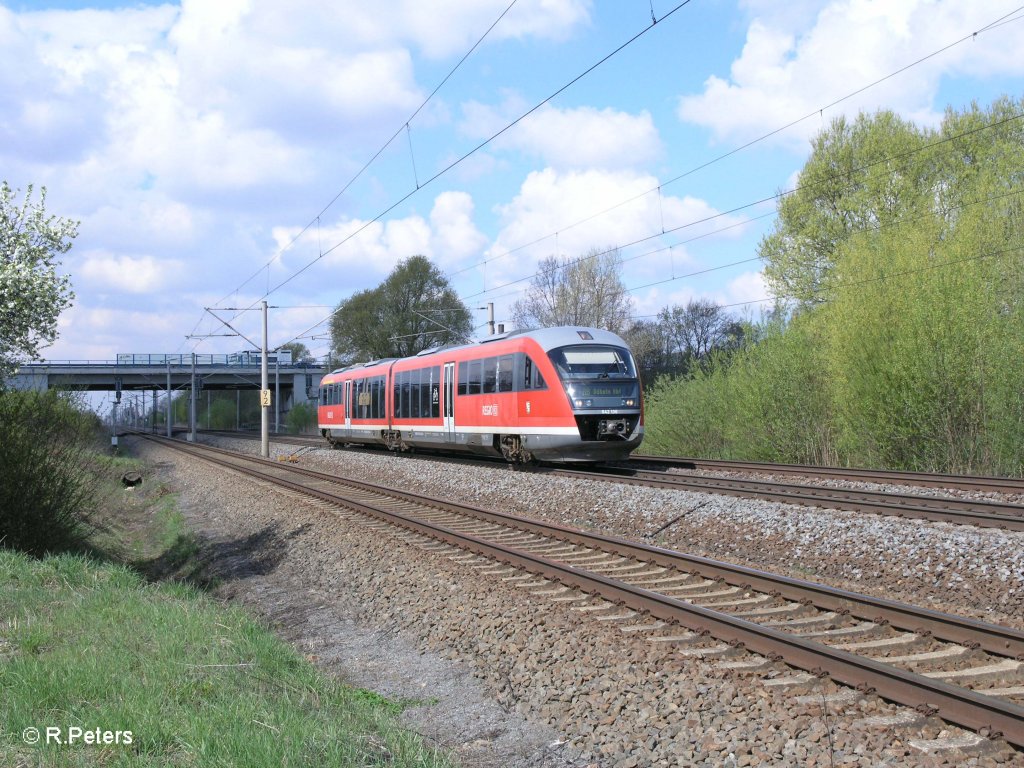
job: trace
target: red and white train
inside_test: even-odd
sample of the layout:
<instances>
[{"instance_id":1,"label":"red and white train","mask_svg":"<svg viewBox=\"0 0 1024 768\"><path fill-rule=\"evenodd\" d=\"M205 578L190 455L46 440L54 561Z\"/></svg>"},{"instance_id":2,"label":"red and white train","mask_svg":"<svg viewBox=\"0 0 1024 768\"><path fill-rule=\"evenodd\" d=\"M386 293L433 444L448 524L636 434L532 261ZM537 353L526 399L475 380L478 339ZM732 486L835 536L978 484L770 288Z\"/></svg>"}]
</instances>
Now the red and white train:
<instances>
[{"instance_id":1,"label":"red and white train","mask_svg":"<svg viewBox=\"0 0 1024 768\"><path fill-rule=\"evenodd\" d=\"M591 462L624 459L641 443L644 431L641 385L631 353L619 335L593 328L560 327L503 334L465 345L427 350L413 357L375 361L334 371L322 379L319 396L319 430L331 444L378 444L393 450L429 449L504 456L507 461Z\"/></svg>"}]
</instances>

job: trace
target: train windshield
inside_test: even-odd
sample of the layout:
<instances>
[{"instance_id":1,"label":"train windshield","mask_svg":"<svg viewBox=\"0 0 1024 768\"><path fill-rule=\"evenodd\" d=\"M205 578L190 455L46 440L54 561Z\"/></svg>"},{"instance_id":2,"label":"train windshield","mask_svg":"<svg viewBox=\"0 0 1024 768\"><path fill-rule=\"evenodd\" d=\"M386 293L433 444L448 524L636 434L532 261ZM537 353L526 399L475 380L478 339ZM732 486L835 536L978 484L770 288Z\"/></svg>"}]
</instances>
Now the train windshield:
<instances>
[{"instance_id":1,"label":"train windshield","mask_svg":"<svg viewBox=\"0 0 1024 768\"><path fill-rule=\"evenodd\" d=\"M632 359L627 350L619 347L592 345L580 345L559 348L551 351L549 357L563 380L574 379L636 379L636 374Z\"/></svg>"},{"instance_id":2,"label":"train windshield","mask_svg":"<svg viewBox=\"0 0 1024 768\"><path fill-rule=\"evenodd\" d=\"M556 349L549 352L549 357L556 369L575 408L592 408L639 407L639 385L632 357L626 349L618 347L591 345L580 345Z\"/></svg>"}]
</instances>

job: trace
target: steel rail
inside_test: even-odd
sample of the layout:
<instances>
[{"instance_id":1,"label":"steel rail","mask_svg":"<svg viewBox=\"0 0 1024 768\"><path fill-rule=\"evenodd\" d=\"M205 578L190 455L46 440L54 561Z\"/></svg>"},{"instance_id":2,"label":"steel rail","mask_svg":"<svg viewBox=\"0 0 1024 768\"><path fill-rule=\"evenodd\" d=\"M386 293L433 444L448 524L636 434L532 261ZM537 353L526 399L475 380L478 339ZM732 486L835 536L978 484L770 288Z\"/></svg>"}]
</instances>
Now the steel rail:
<instances>
[{"instance_id":1,"label":"steel rail","mask_svg":"<svg viewBox=\"0 0 1024 768\"><path fill-rule=\"evenodd\" d=\"M1009 494L1024 494L1024 478L977 475L960 475L912 471L806 465L734 460L723 460L634 454L626 464L637 466L648 464L686 469L704 469L785 474L887 484L906 484L927 487L955 488L965 490L977 490Z\"/></svg>"},{"instance_id":2,"label":"steel rail","mask_svg":"<svg viewBox=\"0 0 1024 768\"><path fill-rule=\"evenodd\" d=\"M724 494L744 498L755 498L779 502L836 509L863 511L883 515L898 516L1024 532L1024 505L978 500L969 500L806 485L723 477L674 475L631 470L627 468L580 470L541 467L538 471L564 477Z\"/></svg>"},{"instance_id":3,"label":"steel rail","mask_svg":"<svg viewBox=\"0 0 1024 768\"><path fill-rule=\"evenodd\" d=\"M1001 737L1013 744L1024 747L1024 707L937 680L707 608L701 607L562 563L366 503L264 473L260 469L244 466L208 453L209 447L159 439L159 443L251 476L392 523L421 534L524 569L660 619L675 622L697 632L707 632L720 639L815 674L826 674L835 680L907 706L922 708L951 722L973 729L991 738ZM295 468L233 453L233 457L257 465L271 464L289 471Z\"/></svg>"},{"instance_id":4,"label":"steel rail","mask_svg":"<svg viewBox=\"0 0 1024 768\"><path fill-rule=\"evenodd\" d=\"M636 468L636 462L642 464L649 457L633 458L619 465L600 465L592 469L583 470L543 465L528 468L532 472L572 478L730 495L741 498L755 498L785 503L861 512L1014 531L1024 531L1024 505L984 500L970 500L868 490L837 488L728 477L673 475ZM438 456L443 460L453 462L492 465L495 461L472 457ZM664 466L680 466L692 461L688 459L675 460L665 457L652 457L649 461ZM306 445L320 442L317 438L280 436L280 441ZM250 437L242 432L234 437Z\"/></svg>"},{"instance_id":5,"label":"steel rail","mask_svg":"<svg viewBox=\"0 0 1024 768\"><path fill-rule=\"evenodd\" d=\"M471 516L511 527L660 566L701 573L704 577L720 579L733 586L748 588L798 601L808 602L824 610L829 610L919 633L927 633L939 639L978 648L1000 656L1024 659L1024 631L943 612L763 571L744 566L632 541L619 537L590 532L568 526L452 502L432 496L410 492L253 456L246 456L214 446L202 446L197 448L298 474L318 480ZM195 445L173 441L180 445Z\"/></svg>"}]
</instances>

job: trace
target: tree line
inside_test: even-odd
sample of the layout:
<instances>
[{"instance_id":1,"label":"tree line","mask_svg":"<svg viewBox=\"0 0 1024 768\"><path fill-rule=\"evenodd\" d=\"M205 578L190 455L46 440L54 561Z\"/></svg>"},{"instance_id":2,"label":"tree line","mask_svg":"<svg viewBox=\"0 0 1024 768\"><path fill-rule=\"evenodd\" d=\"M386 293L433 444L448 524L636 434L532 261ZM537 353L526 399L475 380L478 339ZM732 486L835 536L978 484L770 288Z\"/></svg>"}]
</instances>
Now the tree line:
<instances>
[{"instance_id":1,"label":"tree line","mask_svg":"<svg viewBox=\"0 0 1024 768\"><path fill-rule=\"evenodd\" d=\"M620 333L630 344L648 387L648 450L676 454L949 471L1021 474L1024 449L1024 278L1021 193L1024 180L1024 99L1001 98L990 105L947 110L938 127L919 126L889 111L836 119L814 139L794 192L779 195L777 223L757 247L775 303L757 322L736 317L704 298L664 308L654 317L636 319L620 274L621 259L616 248L596 249L575 258L546 258L511 313L514 326L593 325ZM340 303L332 341L340 361L405 355L436 344L464 342L470 333L469 314L438 271L421 256L401 264L384 285ZM386 312L398 307L416 310L400 321Z\"/></svg>"},{"instance_id":2,"label":"tree line","mask_svg":"<svg viewBox=\"0 0 1024 768\"><path fill-rule=\"evenodd\" d=\"M975 104L962 111L947 110L939 127L921 127L888 111L835 121L815 138L795 193L780 200L776 225L758 247L768 281L779 302L771 318L741 350L653 389L649 399L650 450L720 457L901 468L917 470L1021 475L1024 447L1024 185L1024 100L1001 98L985 109Z\"/></svg>"},{"instance_id":3,"label":"tree line","mask_svg":"<svg viewBox=\"0 0 1024 768\"><path fill-rule=\"evenodd\" d=\"M752 328L709 300L699 299L665 308L653 319L635 319L629 293L621 278L621 257L617 248L594 249L578 258L549 257L542 260L523 297L511 307L511 323L516 329L571 325L603 328L621 335L628 341L644 378L650 383L664 374L684 374L696 366L706 365L712 354L739 349ZM473 331L470 311L455 293L444 276L425 256L413 256L399 264L380 287L358 293L340 303L331 320L332 364L343 365L377 359L409 356L431 347L470 342Z\"/></svg>"}]
</instances>

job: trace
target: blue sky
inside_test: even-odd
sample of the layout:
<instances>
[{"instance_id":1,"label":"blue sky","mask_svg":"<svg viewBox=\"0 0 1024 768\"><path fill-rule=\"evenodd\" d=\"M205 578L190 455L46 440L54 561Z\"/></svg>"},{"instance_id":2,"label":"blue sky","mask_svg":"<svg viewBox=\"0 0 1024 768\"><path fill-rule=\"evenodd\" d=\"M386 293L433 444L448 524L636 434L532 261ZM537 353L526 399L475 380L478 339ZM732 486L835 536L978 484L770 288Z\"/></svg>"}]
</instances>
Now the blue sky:
<instances>
[{"instance_id":1,"label":"blue sky","mask_svg":"<svg viewBox=\"0 0 1024 768\"><path fill-rule=\"evenodd\" d=\"M186 333L223 333L203 306L247 306L312 263L272 295L271 344L286 342L327 316L329 308L355 291L376 286L401 259L420 252L433 259L472 308L494 301L502 322L541 258L618 246L638 318L698 296L756 315L767 295L758 262L689 275L755 257L758 239L772 225L772 203L721 215L790 187L808 152L810 137L836 116L888 108L923 124L936 125L944 109L1022 93L1021 14L1015 2L962 3L947 0L693 1L673 12L677 0L519 0L416 117L409 117L509 4L510 0L395 0L383 3L244 0L144 3L0 1L0 175L15 187L46 186L49 212L81 220L80 235L63 263L78 293L74 308L64 314L61 339L44 353L51 359L110 359L118 352L224 352L246 347L240 339L185 340ZM494 141L431 183L423 183L651 25L652 10L659 21L643 35ZM1011 20L826 110L817 110L1007 15ZM672 179L807 114L811 119L672 183ZM355 173L401 128L400 134L354 182ZM250 338L258 331L254 312L237 319ZM304 339L319 354L327 342Z\"/></svg>"}]
</instances>

